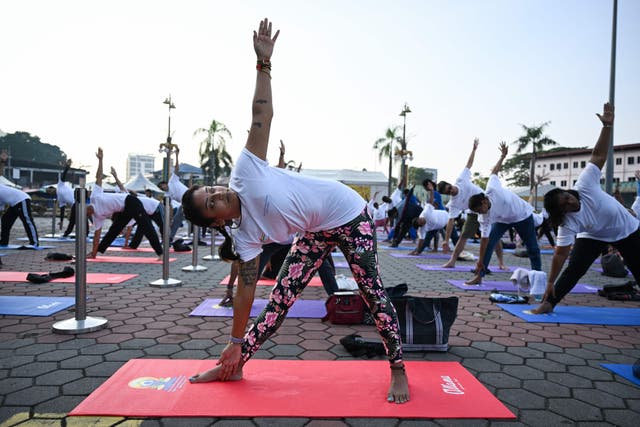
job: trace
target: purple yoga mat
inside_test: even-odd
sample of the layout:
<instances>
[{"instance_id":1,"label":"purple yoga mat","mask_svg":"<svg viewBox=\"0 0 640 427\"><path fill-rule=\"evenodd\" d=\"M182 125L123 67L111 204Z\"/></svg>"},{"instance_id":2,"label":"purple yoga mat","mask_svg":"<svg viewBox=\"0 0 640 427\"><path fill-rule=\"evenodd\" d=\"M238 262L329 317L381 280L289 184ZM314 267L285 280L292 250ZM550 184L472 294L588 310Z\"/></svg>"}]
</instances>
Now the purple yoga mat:
<instances>
[{"instance_id":1,"label":"purple yoga mat","mask_svg":"<svg viewBox=\"0 0 640 427\"><path fill-rule=\"evenodd\" d=\"M419 255L409 255L405 253L392 253L391 256L397 258L412 258L435 259L443 259L447 260L450 259L450 254L438 253L423 253Z\"/></svg>"},{"instance_id":2,"label":"purple yoga mat","mask_svg":"<svg viewBox=\"0 0 640 427\"><path fill-rule=\"evenodd\" d=\"M605 271L601 268L592 268L592 270L596 271L602 274ZM628 273L627 275L631 275L631 274L627 269Z\"/></svg>"},{"instance_id":3,"label":"purple yoga mat","mask_svg":"<svg viewBox=\"0 0 640 427\"><path fill-rule=\"evenodd\" d=\"M415 248L415 246L411 247L412 246L402 246L402 245L395 247L380 245L379 247L380 249L393 250L414 250Z\"/></svg>"},{"instance_id":4,"label":"purple yoga mat","mask_svg":"<svg viewBox=\"0 0 640 427\"><path fill-rule=\"evenodd\" d=\"M428 271L440 271L466 272L471 273L471 271L474 267L470 265L462 266L456 266L452 268L444 268L439 265L417 264L418 268ZM508 267L508 270L501 270L496 266L488 266L492 274L499 273L511 273L514 271L514 267Z\"/></svg>"},{"instance_id":5,"label":"purple yoga mat","mask_svg":"<svg viewBox=\"0 0 640 427\"><path fill-rule=\"evenodd\" d=\"M349 268L349 266L348 262L344 261L340 261L338 262L334 261L334 266L337 268Z\"/></svg>"},{"instance_id":6,"label":"purple yoga mat","mask_svg":"<svg viewBox=\"0 0 640 427\"><path fill-rule=\"evenodd\" d=\"M517 290L516 286L510 281L493 281L483 280L482 284L478 285L465 285L463 280L447 280L448 283L461 289L467 290L484 291L490 291L494 290L503 291L509 291L516 292ZM599 288L589 284L578 284L572 289L571 293L596 293Z\"/></svg>"},{"instance_id":7,"label":"purple yoga mat","mask_svg":"<svg viewBox=\"0 0 640 427\"><path fill-rule=\"evenodd\" d=\"M309 300L304 300L298 299L290 309L287 317L302 318L323 318L326 314L325 301ZM233 307L222 307L217 304L222 300L221 299L207 299L191 312L189 316L203 316L226 317L233 317ZM268 300L262 299L255 299L249 317L256 317L264 308L267 304Z\"/></svg>"}]
</instances>

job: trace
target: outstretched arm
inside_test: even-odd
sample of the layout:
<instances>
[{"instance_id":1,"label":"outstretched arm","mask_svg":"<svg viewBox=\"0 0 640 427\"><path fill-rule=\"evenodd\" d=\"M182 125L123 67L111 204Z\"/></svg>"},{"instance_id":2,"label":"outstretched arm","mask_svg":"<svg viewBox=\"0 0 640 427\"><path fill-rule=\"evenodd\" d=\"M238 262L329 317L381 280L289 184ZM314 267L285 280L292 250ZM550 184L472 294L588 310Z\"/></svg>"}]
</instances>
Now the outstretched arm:
<instances>
[{"instance_id":1,"label":"outstretched arm","mask_svg":"<svg viewBox=\"0 0 640 427\"><path fill-rule=\"evenodd\" d=\"M466 167L467 169L471 169L472 166L474 161L476 151L479 144L479 139L475 138L473 143L473 147L467 162Z\"/></svg>"},{"instance_id":2,"label":"outstretched arm","mask_svg":"<svg viewBox=\"0 0 640 427\"><path fill-rule=\"evenodd\" d=\"M270 60L273 50L275 42L279 34L279 30L271 38L272 28L272 24L266 18L260 22L258 33L254 32L253 39L254 47L257 57L257 69L256 84L252 107L252 121L246 146L248 150L261 159L266 160L271 121L273 116L273 112L271 86L271 64Z\"/></svg>"},{"instance_id":3,"label":"outstretched arm","mask_svg":"<svg viewBox=\"0 0 640 427\"><path fill-rule=\"evenodd\" d=\"M179 173L179 149L176 145L175 152L175 158L174 173L177 177Z\"/></svg>"},{"instance_id":4,"label":"outstretched arm","mask_svg":"<svg viewBox=\"0 0 640 427\"><path fill-rule=\"evenodd\" d=\"M111 174L115 180L118 187L122 192L127 192L127 190L119 179L116 172L115 168L111 167L111 171L110 169Z\"/></svg>"},{"instance_id":5,"label":"outstretched arm","mask_svg":"<svg viewBox=\"0 0 640 427\"><path fill-rule=\"evenodd\" d=\"M103 172L103 151L101 147L99 147L96 156L98 159L98 167L96 173L96 185L101 186L102 186Z\"/></svg>"},{"instance_id":6,"label":"outstretched arm","mask_svg":"<svg viewBox=\"0 0 640 427\"><path fill-rule=\"evenodd\" d=\"M497 175L500 170L502 166L502 164L508 153L508 147L505 141L501 142L499 148L501 152L501 155L498 161L494 167L491 172L491 175Z\"/></svg>"},{"instance_id":7,"label":"outstretched arm","mask_svg":"<svg viewBox=\"0 0 640 427\"><path fill-rule=\"evenodd\" d=\"M614 120L614 107L609 103L605 103L603 109L603 115L596 113L603 126L601 130L600 135L591 155L590 162L595 164L601 170L606 161L611 137L611 132Z\"/></svg>"}]
</instances>

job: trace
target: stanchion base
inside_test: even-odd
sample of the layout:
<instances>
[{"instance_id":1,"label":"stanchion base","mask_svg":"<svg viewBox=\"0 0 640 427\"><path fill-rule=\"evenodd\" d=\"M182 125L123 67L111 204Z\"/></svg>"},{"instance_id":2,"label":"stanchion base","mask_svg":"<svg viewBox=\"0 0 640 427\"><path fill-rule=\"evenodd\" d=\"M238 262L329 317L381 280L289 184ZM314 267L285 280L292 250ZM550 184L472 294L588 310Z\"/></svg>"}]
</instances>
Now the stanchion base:
<instances>
[{"instance_id":1,"label":"stanchion base","mask_svg":"<svg viewBox=\"0 0 640 427\"><path fill-rule=\"evenodd\" d=\"M159 279L150 283L150 286L155 287L175 287L180 286L182 285L182 281L175 279L170 278L166 279Z\"/></svg>"},{"instance_id":2,"label":"stanchion base","mask_svg":"<svg viewBox=\"0 0 640 427\"><path fill-rule=\"evenodd\" d=\"M57 322L52 326L52 330L54 333L65 334L77 334L91 332L103 329L108 326L108 319L97 317L88 317L83 320L77 320L74 318Z\"/></svg>"},{"instance_id":3,"label":"stanchion base","mask_svg":"<svg viewBox=\"0 0 640 427\"><path fill-rule=\"evenodd\" d=\"M60 238L64 236L61 234L54 234L48 233L41 237L52 238Z\"/></svg>"},{"instance_id":4,"label":"stanchion base","mask_svg":"<svg viewBox=\"0 0 640 427\"><path fill-rule=\"evenodd\" d=\"M182 268L182 271L189 272L198 272L207 271L208 269L207 267L199 265L191 265Z\"/></svg>"},{"instance_id":5,"label":"stanchion base","mask_svg":"<svg viewBox=\"0 0 640 427\"><path fill-rule=\"evenodd\" d=\"M204 260L219 260L221 259L219 255L215 254L217 255L206 255L201 258Z\"/></svg>"}]
</instances>

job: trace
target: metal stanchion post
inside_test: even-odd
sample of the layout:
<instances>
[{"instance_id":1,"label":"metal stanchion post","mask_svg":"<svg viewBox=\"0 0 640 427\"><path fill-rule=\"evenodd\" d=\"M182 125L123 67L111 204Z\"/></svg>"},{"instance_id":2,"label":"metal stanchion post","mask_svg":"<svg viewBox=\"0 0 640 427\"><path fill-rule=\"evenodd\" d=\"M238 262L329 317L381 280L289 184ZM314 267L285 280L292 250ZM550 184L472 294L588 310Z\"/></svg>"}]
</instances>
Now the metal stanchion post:
<instances>
[{"instance_id":1,"label":"metal stanchion post","mask_svg":"<svg viewBox=\"0 0 640 427\"><path fill-rule=\"evenodd\" d=\"M75 318L69 319L55 323L52 327L53 332L63 334L77 334L96 331L108 327L108 320L104 318L86 316L86 238L82 238L87 233L86 208L86 188L79 188L75 190L76 206L76 233L77 237L75 241L76 262L75 283Z\"/></svg>"},{"instance_id":2,"label":"metal stanchion post","mask_svg":"<svg viewBox=\"0 0 640 427\"><path fill-rule=\"evenodd\" d=\"M211 253L202 257L203 260L219 260L221 259L216 249L216 241L217 233L216 229L212 229L211 236Z\"/></svg>"},{"instance_id":3,"label":"metal stanchion post","mask_svg":"<svg viewBox=\"0 0 640 427\"><path fill-rule=\"evenodd\" d=\"M165 212L163 227L163 272L162 279L160 279L150 282L150 286L157 287L173 287L182 285L182 281L175 279L169 278L169 258L170 246L169 242L170 228L170 209L172 209L170 199L169 197L165 195L163 200Z\"/></svg>"},{"instance_id":4,"label":"metal stanchion post","mask_svg":"<svg viewBox=\"0 0 640 427\"><path fill-rule=\"evenodd\" d=\"M207 267L198 264L198 251L199 241L200 227L194 225L193 228L192 254L192 265L183 267L181 271L192 272L199 272L206 271Z\"/></svg>"}]
</instances>

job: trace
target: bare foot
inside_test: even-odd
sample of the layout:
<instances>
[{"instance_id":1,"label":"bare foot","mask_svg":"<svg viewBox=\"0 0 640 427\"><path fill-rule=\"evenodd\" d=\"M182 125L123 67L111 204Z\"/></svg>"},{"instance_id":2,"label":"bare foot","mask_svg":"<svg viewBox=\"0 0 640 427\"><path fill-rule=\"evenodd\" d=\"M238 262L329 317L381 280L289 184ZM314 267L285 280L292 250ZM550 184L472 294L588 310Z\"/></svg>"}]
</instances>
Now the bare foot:
<instances>
[{"instance_id":1,"label":"bare foot","mask_svg":"<svg viewBox=\"0 0 640 427\"><path fill-rule=\"evenodd\" d=\"M221 381L219 378L222 366L216 366L216 367L200 374L195 375L189 378L190 383L201 383L208 382ZM243 376L242 367L239 367L235 374L232 375L229 379L229 381L236 381L241 380Z\"/></svg>"},{"instance_id":2,"label":"bare foot","mask_svg":"<svg viewBox=\"0 0 640 427\"><path fill-rule=\"evenodd\" d=\"M500 264L499 267L500 270L508 270L509 268L503 264Z\"/></svg>"},{"instance_id":3,"label":"bare foot","mask_svg":"<svg viewBox=\"0 0 640 427\"><path fill-rule=\"evenodd\" d=\"M450 261L446 263L441 266L443 268L454 268L455 266L455 262L452 262Z\"/></svg>"},{"instance_id":4,"label":"bare foot","mask_svg":"<svg viewBox=\"0 0 640 427\"><path fill-rule=\"evenodd\" d=\"M392 364L391 373L390 388L389 386L387 401L391 403L394 402L399 404L404 403L410 400L408 385L408 381L404 367L404 365L398 366Z\"/></svg>"},{"instance_id":5,"label":"bare foot","mask_svg":"<svg viewBox=\"0 0 640 427\"><path fill-rule=\"evenodd\" d=\"M464 282L465 285L478 285L482 283L482 278L480 275L476 274L471 280L467 281Z\"/></svg>"},{"instance_id":6,"label":"bare foot","mask_svg":"<svg viewBox=\"0 0 640 427\"><path fill-rule=\"evenodd\" d=\"M536 309L532 309L531 312L533 314L543 314L553 312L553 308L552 304L547 301L543 301Z\"/></svg>"}]
</instances>

